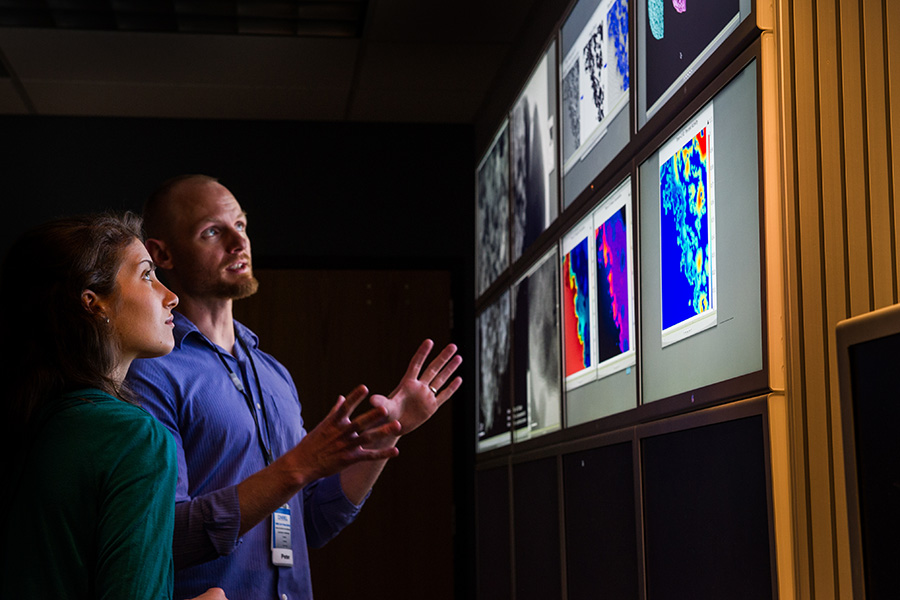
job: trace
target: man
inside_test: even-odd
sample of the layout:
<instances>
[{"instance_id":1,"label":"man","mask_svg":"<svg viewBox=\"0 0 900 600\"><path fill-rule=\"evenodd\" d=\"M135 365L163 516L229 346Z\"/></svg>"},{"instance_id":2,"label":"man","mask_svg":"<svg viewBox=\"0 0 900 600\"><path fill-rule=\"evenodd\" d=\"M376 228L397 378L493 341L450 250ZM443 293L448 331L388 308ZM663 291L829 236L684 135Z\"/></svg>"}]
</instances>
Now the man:
<instances>
[{"instance_id":1,"label":"man","mask_svg":"<svg viewBox=\"0 0 900 600\"><path fill-rule=\"evenodd\" d=\"M396 439L425 422L461 385L460 377L450 379L462 360L451 343L422 371L432 345L427 339L412 358L408 370L390 397L372 395L370 410L353 418L352 413L368 392L362 385L337 402L324 421L306 434L296 389L286 369L271 356L259 350L257 336L232 318L233 300L254 294L259 284L253 276L246 215L233 195L213 178L192 174L167 181L149 199L144 209L147 250L180 300L175 322L175 350L165 358L133 362L128 381L147 409L172 431L177 444L179 473L177 486L174 548L176 597L192 597L214 583L234 598L276 598L293 600L312 597L307 548L322 545L353 520L388 459L396 455Z\"/></svg>"}]
</instances>

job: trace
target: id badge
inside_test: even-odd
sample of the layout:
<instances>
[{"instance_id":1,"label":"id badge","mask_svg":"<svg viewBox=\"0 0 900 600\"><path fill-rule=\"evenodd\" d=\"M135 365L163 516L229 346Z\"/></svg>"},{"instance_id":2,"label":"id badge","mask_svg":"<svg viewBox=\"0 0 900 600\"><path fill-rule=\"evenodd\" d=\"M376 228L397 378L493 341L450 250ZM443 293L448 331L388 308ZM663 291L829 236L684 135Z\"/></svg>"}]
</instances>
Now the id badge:
<instances>
[{"instance_id":1,"label":"id badge","mask_svg":"<svg viewBox=\"0 0 900 600\"><path fill-rule=\"evenodd\" d=\"M289 506L286 504L274 511L271 522L271 539L272 561L275 566L293 566L293 555L291 541L291 512Z\"/></svg>"}]
</instances>

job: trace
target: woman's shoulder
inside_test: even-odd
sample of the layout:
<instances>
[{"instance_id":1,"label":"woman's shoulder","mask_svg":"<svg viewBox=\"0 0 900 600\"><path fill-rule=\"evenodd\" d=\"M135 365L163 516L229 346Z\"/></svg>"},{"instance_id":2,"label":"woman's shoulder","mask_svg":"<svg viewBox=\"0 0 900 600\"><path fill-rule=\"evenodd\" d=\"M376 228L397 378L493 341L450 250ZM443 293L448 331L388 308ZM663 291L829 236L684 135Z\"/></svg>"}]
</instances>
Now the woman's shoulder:
<instances>
[{"instance_id":1,"label":"woman's shoulder","mask_svg":"<svg viewBox=\"0 0 900 600\"><path fill-rule=\"evenodd\" d=\"M154 473L161 465L174 464L175 445L170 433L148 413L141 408L97 390L78 390L63 395L53 404L54 412L46 415L46 419L37 434L31 459L38 464L55 464L74 473L89 473L106 480L118 473Z\"/></svg>"},{"instance_id":2,"label":"woman's shoulder","mask_svg":"<svg viewBox=\"0 0 900 600\"><path fill-rule=\"evenodd\" d=\"M65 393L54 406L54 415L49 419L55 426L69 428L75 426L102 436L105 431L122 439L127 435L165 439L168 435L168 431L151 415L144 409L137 405L115 397L98 389L89 388Z\"/></svg>"}]
</instances>

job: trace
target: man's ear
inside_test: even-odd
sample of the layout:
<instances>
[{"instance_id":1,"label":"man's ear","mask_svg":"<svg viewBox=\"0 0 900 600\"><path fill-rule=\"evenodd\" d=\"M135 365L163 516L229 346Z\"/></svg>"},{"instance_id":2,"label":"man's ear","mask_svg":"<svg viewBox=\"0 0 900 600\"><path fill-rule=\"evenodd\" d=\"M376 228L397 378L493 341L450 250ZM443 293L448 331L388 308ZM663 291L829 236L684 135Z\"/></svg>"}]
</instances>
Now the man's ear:
<instances>
[{"instance_id":1,"label":"man's ear","mask_svg":"<svg viewBox=\"0 0 900 600\"><path fill-rule=\"evenodd\" d=\"M163 269L172 269L172 258L165 241L158 239L150 238L145 241L145 246L149 254L155 265Z\"/></svg>"}]
</instances>

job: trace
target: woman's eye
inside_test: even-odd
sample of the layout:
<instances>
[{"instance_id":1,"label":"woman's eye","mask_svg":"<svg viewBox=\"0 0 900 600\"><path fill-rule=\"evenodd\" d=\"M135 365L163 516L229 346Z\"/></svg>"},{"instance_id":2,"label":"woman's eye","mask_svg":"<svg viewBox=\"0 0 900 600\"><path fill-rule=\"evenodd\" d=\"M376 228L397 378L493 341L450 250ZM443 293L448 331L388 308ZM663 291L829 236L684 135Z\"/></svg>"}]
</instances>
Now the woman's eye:
<instances>
[{"instance_id":1,"label":"woman's eye","mask_svg":"<svg viewBox=\"0 0 900 600\"><path fill-rule=\"evenodd\" d=\"M143 273L141 277L143 280L150 281L152 280L151 275L152 271L148 270Z\"/></svg>"}]
</instances>

